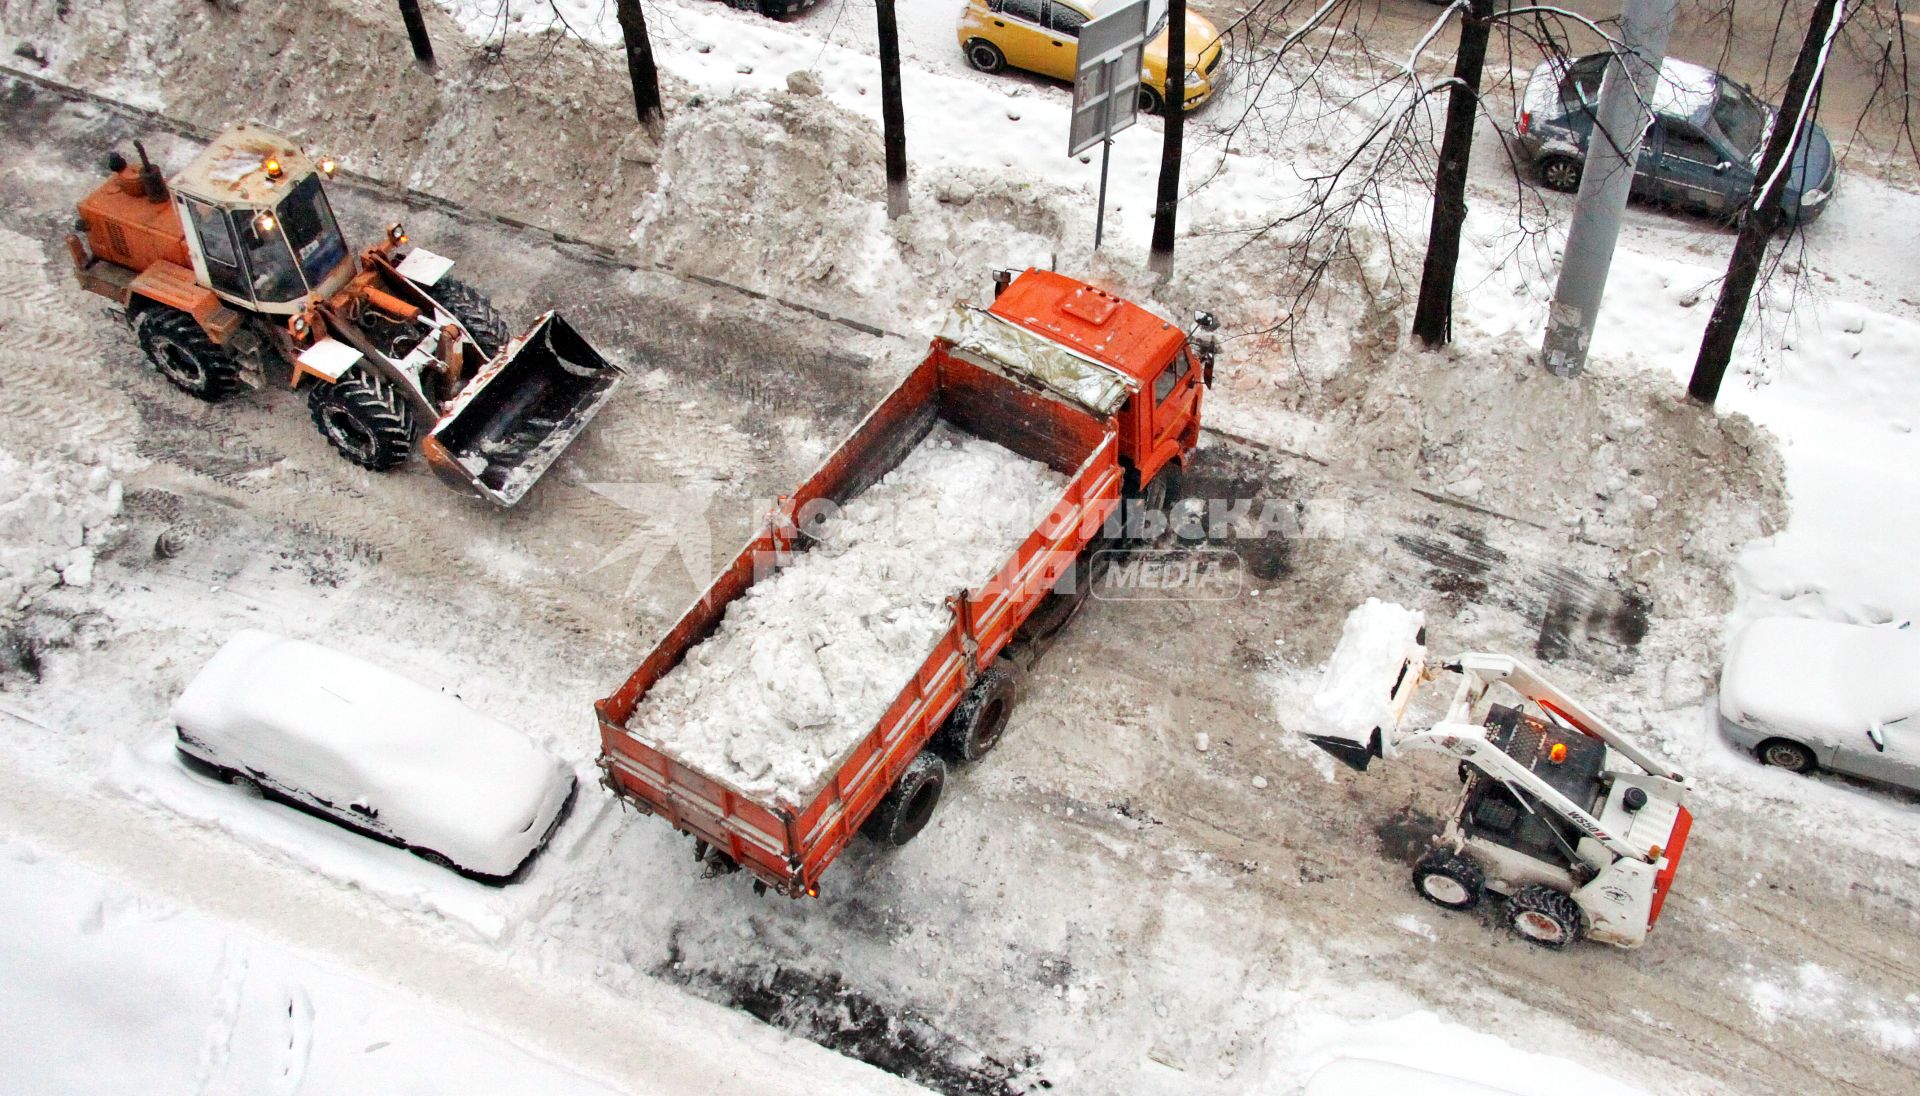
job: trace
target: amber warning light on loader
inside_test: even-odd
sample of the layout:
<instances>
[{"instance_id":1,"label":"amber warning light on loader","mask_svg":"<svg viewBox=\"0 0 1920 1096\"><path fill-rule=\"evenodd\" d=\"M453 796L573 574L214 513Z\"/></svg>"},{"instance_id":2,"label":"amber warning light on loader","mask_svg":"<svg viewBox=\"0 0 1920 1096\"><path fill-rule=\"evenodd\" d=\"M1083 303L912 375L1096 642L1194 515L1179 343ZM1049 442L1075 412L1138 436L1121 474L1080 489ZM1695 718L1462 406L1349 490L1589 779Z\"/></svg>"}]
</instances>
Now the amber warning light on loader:
<instances>
[{"instance_id":1,"label":"amber warning light on loader","mask_svg":"<svg viewBox=\"0 0 1920 1096\"><path fill-rule=\"evenodd\" d=\"M265 169L266 173L270 179L278 180L283 176L284 172L280 161L276 158L268 158L265 164Z\"/></svg>"},{"instance_id":2,"label":"amber warning light on loader","mask_svg":"<svg viewBox=\"0 0 1920 1096\"><path fill-rule=\"evenodd\" d=\"M337 170L337 162L331 158L322 158L318 164L318 169L324 178L331 179Z\"/></svg>"}]
</instances>

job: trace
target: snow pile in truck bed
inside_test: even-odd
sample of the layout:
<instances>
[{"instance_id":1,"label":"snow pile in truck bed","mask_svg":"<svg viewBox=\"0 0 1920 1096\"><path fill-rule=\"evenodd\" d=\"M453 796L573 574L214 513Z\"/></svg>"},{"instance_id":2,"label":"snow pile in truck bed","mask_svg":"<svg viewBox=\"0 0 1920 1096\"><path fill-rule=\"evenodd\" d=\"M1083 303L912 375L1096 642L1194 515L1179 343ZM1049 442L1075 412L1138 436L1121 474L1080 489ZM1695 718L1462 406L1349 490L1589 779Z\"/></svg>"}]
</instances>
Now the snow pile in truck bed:
<instances>
[{"instance_id":1,"label":"snow pile in truck bed","mask_svg":"<svg viewBox=\"0 0 1920 1096\"><path fill-rule=\"evenodd\" d=\"M756 797L801 804L845 751L869 732L952 620L944 598L987 581L1052 509L1065 488L1066 477L992 443L940 426L897 466L820 528L822 541L777 574L759 582L728 608L719 628L649 691L628 722L628 731Z\"/></svg>"},{"instance_id":2,"label":"snow pile in truck bed","mask_svg":"<svg viewBox=\"0 0 1920 1096\"><path fill-rule=\"evenodd\" d=\"M1419 658L1424 652L1415 640L1424 624L1424 614L1377 598L1372 598L1350 611L1322 683L1312 700L1315 733L1347 739L1360 744L1368 743L1375 728L1386 728L1394 722L1390 703L1405 660Z\"/></svg>"}]
</instances>

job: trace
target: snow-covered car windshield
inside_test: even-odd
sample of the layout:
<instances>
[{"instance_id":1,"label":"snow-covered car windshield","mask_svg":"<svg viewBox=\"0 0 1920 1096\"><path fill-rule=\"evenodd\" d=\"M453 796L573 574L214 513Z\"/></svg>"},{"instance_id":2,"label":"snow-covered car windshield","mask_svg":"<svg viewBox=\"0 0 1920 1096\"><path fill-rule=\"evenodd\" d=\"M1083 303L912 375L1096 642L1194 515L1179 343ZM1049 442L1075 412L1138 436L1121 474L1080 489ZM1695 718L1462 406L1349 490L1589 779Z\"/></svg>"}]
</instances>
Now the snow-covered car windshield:
<instances>
[{"instance_id":1,"label":"snow-covered car windshield","mask_svg":"<svg viewBox=\"0 0 1920 1096\"><path fill-rule=\"evenodd\" d=\"M1842 648L1841 665L1851 667L1851 689L1856 706L1854 716L1863 723L1888 724L1920 714L1920 635L1904 629L1861 628L1848 636Z\"/></svg>"},{"instance_id":2,"label":"snow-covered car windshield","mask_svg":"<svg viewBox=\"0 0 1920 1096\"><path fill-rule=\"evenodd\" d=\"M1713 123L1736 152L1749 159L1758 153L1767 128L1769 111L1744 88L1728 80L1721 79L1713 110Z\"/></svg>"}]
</instances>

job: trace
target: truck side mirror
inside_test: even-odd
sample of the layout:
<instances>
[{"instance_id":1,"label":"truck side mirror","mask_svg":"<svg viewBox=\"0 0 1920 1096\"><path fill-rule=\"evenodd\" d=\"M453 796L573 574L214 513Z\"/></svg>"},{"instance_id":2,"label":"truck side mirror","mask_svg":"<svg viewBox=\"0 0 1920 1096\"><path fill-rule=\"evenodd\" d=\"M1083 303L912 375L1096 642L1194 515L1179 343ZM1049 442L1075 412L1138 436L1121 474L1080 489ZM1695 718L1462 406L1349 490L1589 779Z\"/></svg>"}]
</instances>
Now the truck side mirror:
<instances>
[{"instance_id":1,"label":"truck side mirror","mask_svg":"<svg viewBox=\"0 0 1920 1096\"><path fill-rule=\"evenodd\" d=\"M1209 311L1201 310L1194 313L1194 326L1203 331L1213 332L1218 329L1218 321Z\"/></svg>"},{"instance_id":2,"label":"truck side mirror","mask_svg":"<svg viewBox=\"0 0 1920 1096\"><path fill-rule=\"evenodd\" d=\"M1867 729L1867 734L1877 752L1885 752L1886 747L1883 728L1879 722L1870 723Z\"/></svg>"},{"instance_id":3,"label":"truck side mirror","mask_svg":"<svg viewBox=\"0 0 1920 1096\"><path fill-rule=\"evenodd\" d=\"M1010 285L1014 277L1014 273L1011 269L997 268L992 271L992 277L994 288L993 296L996 300Z\"/></svg>"},{"instance_id":4,"label":"truck side mirror","mask_svg":"<svg viewBox=\"0 0 1920 1096\"><path fill-rule=\"evenodd\" d=\"M1715 175L1725 174L1732 166L1731 162L1723 160L1715 165L1714 169Z\"/></svg>"}]
</instances>

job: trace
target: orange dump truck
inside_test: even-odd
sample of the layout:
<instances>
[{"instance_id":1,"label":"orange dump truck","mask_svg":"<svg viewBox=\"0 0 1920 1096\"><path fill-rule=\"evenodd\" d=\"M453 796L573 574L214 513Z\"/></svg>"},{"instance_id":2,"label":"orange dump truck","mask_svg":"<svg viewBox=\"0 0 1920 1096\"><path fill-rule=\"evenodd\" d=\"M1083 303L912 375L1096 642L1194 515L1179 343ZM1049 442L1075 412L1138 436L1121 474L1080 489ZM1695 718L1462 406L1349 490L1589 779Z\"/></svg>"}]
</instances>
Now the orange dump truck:
<instances>
[{"instance_id":1,"label":"orange dump truck","mask_svg":"<svg viewBox=\"0 0 1920 1096\"><path fill-rule=\"evenodd\" d=\"M816 895L821 876L858 831L884 843L903 844L925 825L942 791L947 763L977 760L997 743L1029 667L1090 592L1092 555L1125 531L1115 513L1124 498L1141 508L1164 508L1198 436L1203 389L1211 382L1213 343L1124 300L1054 272L1029 270L1014 279L1001 272L991 308L959 307L922 361L790 497L656 645L622 686L597 704L605 782L619 797L697 839L696 855L721 872L745 868L758 882L791 897ZM807 516L822 506L845 506L888 476L933 433L991 443L1051 471L1052 507L985 582L945 597L945 623L899 691L869 728L862 718L845 744L833 743L814 777L771 791L679 738L676 726L644 711L649 696L669 692L692 652L719 633L733 608L735 630L752 617L744 595L800 561L815 545ZM1211 332L1212 318L1201 313L1195 326ZM751 687L724 680L721 691Z\"/></svg>"}]
</instances>

